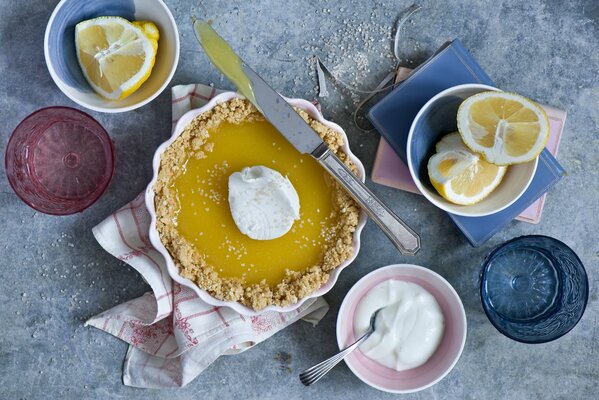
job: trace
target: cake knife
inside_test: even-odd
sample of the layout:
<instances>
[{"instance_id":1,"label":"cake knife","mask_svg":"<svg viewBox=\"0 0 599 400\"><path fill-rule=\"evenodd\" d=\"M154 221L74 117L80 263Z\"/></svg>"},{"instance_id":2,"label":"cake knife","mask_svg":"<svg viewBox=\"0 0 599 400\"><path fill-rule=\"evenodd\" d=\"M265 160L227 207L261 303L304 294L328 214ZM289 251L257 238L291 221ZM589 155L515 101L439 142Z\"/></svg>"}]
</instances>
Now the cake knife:
<instances>
[{"instance_id":1,"label":"cake knife","mask_svg":"<svg viewBox=\"0 0 599 400\"><path fill-rule=\"evenodd\" d=\"M194 31L198 40L212 63L219 70L236 85L239 90L292 145L300 152L309 154L319 162L347 191L360 205L389 238L402 254L413 255L420 249L420 237L373 194L328 147L319 136L285 100L236 54L230 46L207 22L193 18Z\"/></svg>"}]
</instances>

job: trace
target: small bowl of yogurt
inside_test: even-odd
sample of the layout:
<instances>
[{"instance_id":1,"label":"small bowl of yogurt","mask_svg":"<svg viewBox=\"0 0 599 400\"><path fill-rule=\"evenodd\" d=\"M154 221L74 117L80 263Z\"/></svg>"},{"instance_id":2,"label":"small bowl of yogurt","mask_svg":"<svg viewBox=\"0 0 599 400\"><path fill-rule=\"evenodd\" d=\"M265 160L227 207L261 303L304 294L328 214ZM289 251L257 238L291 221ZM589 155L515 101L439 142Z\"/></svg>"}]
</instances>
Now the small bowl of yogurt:
<instances>
[{"instance_id":1,"label":"small bowl of yogurt","mask_svg":"<svg viewBox=\"0 0 599 400\"><path fill-rule=\"evenodd\" d=\"M382 308L376 317L375 331L361 347L346 357L345 362L353 373L365 383L379 390L394 393L409 393L423 390L438 382L449 373L458 361L465 344L467 327L465 311L459 296L450 284L438 274L426 268L417 265L402 264L387 266L376 270L365 276L352 287L342 303L337 320L337 340L340 348L345 348L359 338L368 328L370 317L376 310Z\"/></svg>"}]
</instances>

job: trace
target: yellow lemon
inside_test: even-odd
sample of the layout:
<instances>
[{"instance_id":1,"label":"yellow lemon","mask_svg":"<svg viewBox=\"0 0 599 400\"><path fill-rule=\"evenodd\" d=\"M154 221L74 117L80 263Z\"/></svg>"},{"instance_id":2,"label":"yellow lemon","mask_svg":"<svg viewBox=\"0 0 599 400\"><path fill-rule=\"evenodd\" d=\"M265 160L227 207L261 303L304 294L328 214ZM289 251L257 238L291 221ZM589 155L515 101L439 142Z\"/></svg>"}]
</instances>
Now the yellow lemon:
<instances>
[{"instance_id":1,"label":"yellow lemon","mask_svg":"<svg viewBox=\"0 0 599 400\"><path fill-rule=\"evenodd\" d=\"M466 146L475 152L481 153L488 162L499 165L508 165L528 162L536 158L545 146L549 135L549 122L546 114L540 106L525 97L511 93L491 91L477 94L467 99L460 105L457 117L458 129Z\"/></svg>"},{"instance_id":2,"label":"yellow lemon","mask_svg":"<svg viewBox=\"0 0 599 400\"><path fill-rule=\"evenodd\" d=\"M139 88L149 77L155 62L158 47L159 31L154 23L145 21L130 22L122 17L100 17L80 22L75 29L75 38L77 57L85 77L94 90L101 95L109 99L124 99Z\"/></svg>"},{"instance_id":3,"label":"yellow lemon","mask_svg":"<svg viewBox=\"0 0 599 400\"><path fill-rule=\"evenodd\" d=\"M465 146L458 131L444 136L436 146L437 153L430 158L428 164L428 170L429 178L433 186L441 196L453 203L463 205L471 205L479 202L489 195L500 183L507 169L505 166L498 166L487 162L478 154L473 152Z\"/></svg>"}]
</instances>

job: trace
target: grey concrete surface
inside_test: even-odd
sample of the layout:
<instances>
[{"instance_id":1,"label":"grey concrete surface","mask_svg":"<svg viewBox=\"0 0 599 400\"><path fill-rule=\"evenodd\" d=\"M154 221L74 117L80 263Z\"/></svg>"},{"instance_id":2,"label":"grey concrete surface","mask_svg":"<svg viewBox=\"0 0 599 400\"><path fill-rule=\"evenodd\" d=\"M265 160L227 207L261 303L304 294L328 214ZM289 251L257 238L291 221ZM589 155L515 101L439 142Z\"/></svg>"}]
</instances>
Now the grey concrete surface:
<instances>
[{"instance_id":1,"label":"grey concrete surface","mask_svg":"<svg viewBox=\"0 0 599 400\"><path fill-rule=\"evenodd\" d=\"M105 253L93 239L90 228L143 190L151 175L150 161L156 147L170 135L170 95L167 91L144 108L118 116L91 112L106 128L116 143L118 161L115 177L107 193L89 210L70 217L53 217L33 212L12 193L4 173L0 174L0 399L276 399L280 398L345 399L394 398L364 385L342 364L316 386L306 389L298 382L297 373L335 351L335 318L344 295L361 276L376 268L393 263L409 262L427 266L446 277L462 298L468 317L468 337L464 353L453 371L436 386L416 394L400 396L407 399L599 399L599 310L597 294L599 250L598 219L599 31L599 7L596 1L489 0L449 1L420 0L423 9L406 27L401 49L406 65L417 65L447 39L460 38L499 86L568 111L569 115L558 159L569 173L550 193L540 225L513 222L481 248L471 248L442 212L418 196L370 183L370 187L423 236L423 250L414 258L399 255L372 222L364 229L362 250L353 265L344 272L335 288L326 297L332 309L316 328L301 321L241 355L222 357L186 388L175 390L143 390L124 386L120 379L126 344L99 330L83 327L83 322L93 314L148 291L148 287L133 270ZM189 18L191 14L213 19L216 27L251 64L287 96L311 99L316 96L315 81L308 57L319 54L337 74L366 87L375 85L393 66L390 48L391 26L398 12L410 4L408 0L359 1L214 1L166 0L179 24L182 42L181 61L173 83L204 82L231 88L207 62L192 36ZM553 236L572 246L586 265L592 290L585 316L570 334L552 343L537 345L518 344L499 334L485 318L478 295L479 265L490 249L509 238L535 233ZM18 1L0 0L0 145L3 154L11 131L30 112L48 105L76 106L57 89L46 70L43 52L44 28L57 0ZM346 128L353 149L370 172L378 137L357 131L351 121L352 98L328 85L332 95L322 100L325 116ZM274 358L279 351L290 354L284 364Z\"/></svg>"}]
</instances>

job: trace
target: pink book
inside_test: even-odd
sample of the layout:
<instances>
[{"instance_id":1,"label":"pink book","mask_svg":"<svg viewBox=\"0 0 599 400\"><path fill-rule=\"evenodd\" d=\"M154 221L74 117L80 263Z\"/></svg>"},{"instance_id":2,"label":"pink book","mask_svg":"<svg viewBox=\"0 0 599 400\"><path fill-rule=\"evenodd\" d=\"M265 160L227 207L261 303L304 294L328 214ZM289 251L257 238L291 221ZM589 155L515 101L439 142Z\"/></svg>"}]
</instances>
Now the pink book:
<instances>
[{"instance_id":1,"label":"pink book","mask_svg":"<svg viewBox=\"0 0 599 400\"><path fill-rule=\"evenodd\" d=\"M371 174L371 178L373 182L410 192L420 194L412 179L408 168L385 140L381 138L378 148ZM553 156L556 157L567 114L566 112L546 105L541 105L546 112L550 123L550 134L546 147ZM546 193L521 213L516 219L525 222L536 224L540 222L542 211L546 197Z\"/></svg>"}]
</instances>

